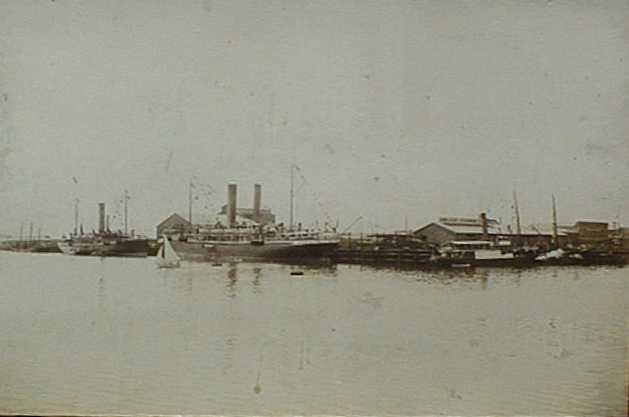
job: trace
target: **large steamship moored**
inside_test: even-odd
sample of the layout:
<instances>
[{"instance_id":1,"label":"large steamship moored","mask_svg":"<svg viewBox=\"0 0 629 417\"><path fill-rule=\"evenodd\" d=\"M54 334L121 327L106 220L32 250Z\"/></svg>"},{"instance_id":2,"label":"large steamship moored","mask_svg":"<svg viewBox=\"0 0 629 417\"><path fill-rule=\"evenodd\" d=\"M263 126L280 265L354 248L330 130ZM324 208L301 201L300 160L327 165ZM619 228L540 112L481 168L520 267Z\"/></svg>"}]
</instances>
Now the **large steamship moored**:
<instances>
[{"instance_id":1,"label":"large steamship moored","mask_svg":"<svg viewBox=\"0 0 629 417\"><path fill-rule=\"evenodd\" d=\"M299 227L295 228L272 224L261 223L261 186L256 184L254 191L253 219L241 219L236 214L237 188L235 184L228 184L228 201L224 223L220 221L213 225L198 226L194 232L170 234L172 246L179 256L185 260L204 261L237 259L238 260L275 260L298 262L328 260L332 257L339 243L336 233L332 230L303 230Z\"/></svg>"},{"instance_id":2,"label":"large steamship moored","mask_svg":"<svg viewBox=\"0 0 629 417\"><path fill-rule=\"evenodd\" d=\"M221 236L215 232L172 239L171 243L178 255L187 260L203 261L236 259L241 260L270 260L297 261L326 260L330 258L340 242L332 238L327 238L317 235L300 236L293 233L281 234L276 236L264 238L258 238L251 234L242 234L238 231L226 228Z\"/></svg>"}]
</instances>

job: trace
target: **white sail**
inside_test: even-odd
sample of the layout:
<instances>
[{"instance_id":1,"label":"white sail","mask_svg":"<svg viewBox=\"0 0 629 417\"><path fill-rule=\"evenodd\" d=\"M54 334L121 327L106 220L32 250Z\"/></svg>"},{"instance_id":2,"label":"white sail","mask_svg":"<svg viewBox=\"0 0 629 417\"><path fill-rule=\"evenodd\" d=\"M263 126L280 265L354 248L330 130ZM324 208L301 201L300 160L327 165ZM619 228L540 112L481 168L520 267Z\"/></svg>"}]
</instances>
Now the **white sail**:
<instances>
[{"instance_id":1,"label":"white sail","mask_svg":"<svg viewBox=\"0 0 629 417\"><path fill-rule=\"evenodd\" d=\"M156 258L157 264L160 268L169 268L178 267L180 264L180 259L172 247L167 237L163 235L162 242L163 242L159 249L158 253Z\"/></svg>"},{"instance_id":2,"label":"white sail","mask_svg":"<svg viewBox=\"0 0 629 417\"><path fill-rule=\"evenodd\" d=\"M180 259L178 255L177 255L170 242L165 236L164 238L164 243L162 247L162 256L165 260L170 261L179 261Z\"/></svg>"}]
</instances>

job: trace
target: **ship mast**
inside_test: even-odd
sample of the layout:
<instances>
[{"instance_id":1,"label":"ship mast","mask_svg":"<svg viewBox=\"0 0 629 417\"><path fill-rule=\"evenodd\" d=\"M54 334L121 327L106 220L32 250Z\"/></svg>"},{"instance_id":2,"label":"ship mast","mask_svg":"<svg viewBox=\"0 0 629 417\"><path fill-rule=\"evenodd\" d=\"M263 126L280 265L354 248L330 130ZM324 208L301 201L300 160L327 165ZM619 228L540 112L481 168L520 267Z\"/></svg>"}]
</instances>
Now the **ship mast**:
<instances>
[{"instance_id":1,"label":"ship mast","mask_svg":"<svg viewBox=\"0 0 629 417\"><path fill-rule=\"evenodd\" d=\"M558 226L557 219L556 202L554 194L552 194L552 204L553 224L553 236L554 244L557 248L559 246L558 241Z\"/></svg>"},{"instance_id":2,"label":"ship mast","mask_svg":"<svg viewBox=\"0 0 629 417\"><path fill-rule=\"evenodd\" d=\"M78 236L79 220L79 201L80 201L77 197L74 202L74 229L74 236Z\"/></svg>"},{"instance_id":3,"label":"ship mast","mask_svg":"<svg viewBox=\"0 0 629 417\"><path fill-rule=\"evenodd\" d=\"M514 190L513 193L514 207L516 219L516 229L517 239L518 243L519 243L521 235L521 229L520 216L516 190Z\"/></svg>"},{"instance_id":4,"label":"ship mast","mask_svg":"<svg viewBox=\"0 0 629 417\"><path fill-rule=\"evenodd\" d=\"M192 185L192 180L190 180L189 185L188 201L189 205L188 210L188 219L191 224L192 224L192 204L193 200L192 191L193 183Z\"/></svg>"},{"instance_id":5,"label":"ship mast","mask_svg":"<svg viewBox=\"0 0 629 417\"><path fill-rule=\"evenodd\" d=\"M124 193L124 232L126 236L128 233L128 201L130 198L128 194L128 192L125 188Z\"/></svg>"},{"instance_id":6,"label":"ship mast","mask_svg":"<svg viewBox=\"0 0 629 417\"><path fill-rule=\"evenodd\" d=\"M290 172L290 203L289 226L289 230L293 230L294 222L294 169L295 165L291 163Z\"/></svg>"}]
</instances>

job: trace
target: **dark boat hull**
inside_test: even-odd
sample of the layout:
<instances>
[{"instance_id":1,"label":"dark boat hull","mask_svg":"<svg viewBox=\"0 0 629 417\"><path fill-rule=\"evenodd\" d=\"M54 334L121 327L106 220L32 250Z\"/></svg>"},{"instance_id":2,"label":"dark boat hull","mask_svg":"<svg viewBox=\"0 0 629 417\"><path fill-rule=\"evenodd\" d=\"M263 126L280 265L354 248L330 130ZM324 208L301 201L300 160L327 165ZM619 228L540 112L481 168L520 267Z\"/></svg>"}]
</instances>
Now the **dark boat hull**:
<instances>
[{"instance_id":1,"label":"dark boat hull","mask_svg":"<svg viewBox=\"0 0 629 417\"><path fill-rule=\"evenodd\" d=\"M318 259L322 260L329 259L338 245L337 241L310 241L306 242L294 241L266 242L262 243L256 242L207 242L193 242L172 240L171 243L175 251L182 259L196 261L207 261L236 259L245 260L252 260L297 261Z\"/></svg>"},{"instance_id":2,"label":"dark boat hull","mask_svg":"<svg viewBox=\"0 0 629 417\"><path fill-rule=\"evenodd\" d=\"M442 259L438 259L430 262L430 265L440 267L505 267L522 268L534 266L536 262L532 259L526 258L519 259L518 257L514 259Z\"/></svg>"},{"instance_id":3,"label":"dark boat hull","mask_svg":"<svg viewBox=\"0 0 629 417\"><path fill-rule=\"evenodd\" d=\"M128 240L121 240L110 243L106 243L98 246L92 255L108 257L144 257L148 256L149 248L148 239L130 239Z\"/></svg>"},{"instance_id":4,"label":"dark boat hull","mask_svg":"<svg viewBox=\"0 0 629 417\"><path fill-rule=\"evenodd\" d=\"M80 242L66 241L60 243L59 247L64 253L77 256L123 257L144 257L148 256L149 248L149 244L148 239L114 239L103 241L82 241Z\"/></svg>"}]
</instances>

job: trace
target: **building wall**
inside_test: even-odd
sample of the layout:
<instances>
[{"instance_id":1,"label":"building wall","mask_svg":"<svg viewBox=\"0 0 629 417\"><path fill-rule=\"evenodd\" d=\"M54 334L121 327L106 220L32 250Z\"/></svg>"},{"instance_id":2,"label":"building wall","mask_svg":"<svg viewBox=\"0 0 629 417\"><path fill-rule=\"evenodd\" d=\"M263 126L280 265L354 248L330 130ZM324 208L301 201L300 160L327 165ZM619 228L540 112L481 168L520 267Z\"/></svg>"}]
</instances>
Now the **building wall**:
<instances>
[{"instance_id":1,"label":"building wall","mask_svg":"<svg viewBox=\"0 0 629 417\"><path fill-rule=\"evenodd\" d=\"M609 230L608 223L604 222L590 222L578 221L575 226L578 237L579 243L588 243L601 242L605 241L609 239Z\"/></svg>"},{"instance_id":2,"label":"building wall","mask_svg":"<svg viewBox=\"0 0 629 417\"><path fill-rule=\"evenodd\" d=\"M442 244L452 241L476 241L485 239L480 228L478 233L456 233L441 226L435 223L432 223L415 231L414 235L424 240L429 243ZM524 234L520 236L519 242L524 245L531 246L545 247L550 248L552 243L552 235L548 234ZM508 240L514 242L516 241L515 236L511 234L501 234L494 232L490 232L489 239L493 241L500 240Z\"/></svg>"},{"instance_id":3,"label":"building wall","mask_svg":"<svg viewBox=\"0 0 629 417\"><path fill-rule=\"evenodd\" d=\"M429 243L438 244L442 244L456 239L456 234L441 227L433 223L418 230L413 234L417 237L424 240Z\"/></svg>"},{"instance_id":4,"label":"building wall","mask_svg":"<svg viewBox=\"0 0 629 417\"><path fill-rule=\"evenodd\" d=\"M621 243L620 241L622 251L625 252L629 253L629 228L622 228L621 231Z\"/></svg>"}]
</instances>

